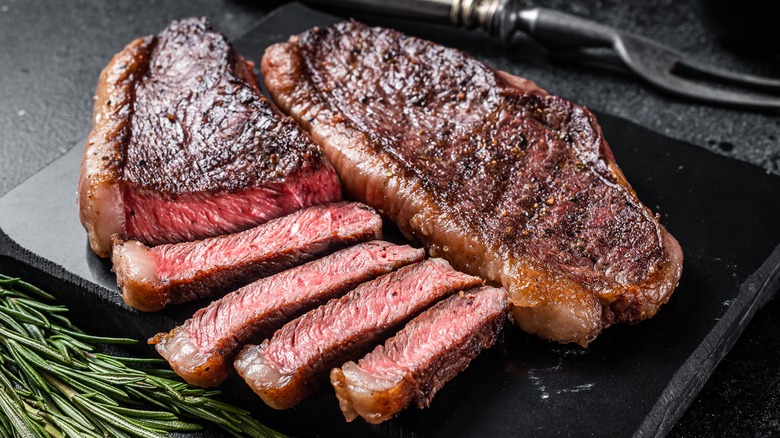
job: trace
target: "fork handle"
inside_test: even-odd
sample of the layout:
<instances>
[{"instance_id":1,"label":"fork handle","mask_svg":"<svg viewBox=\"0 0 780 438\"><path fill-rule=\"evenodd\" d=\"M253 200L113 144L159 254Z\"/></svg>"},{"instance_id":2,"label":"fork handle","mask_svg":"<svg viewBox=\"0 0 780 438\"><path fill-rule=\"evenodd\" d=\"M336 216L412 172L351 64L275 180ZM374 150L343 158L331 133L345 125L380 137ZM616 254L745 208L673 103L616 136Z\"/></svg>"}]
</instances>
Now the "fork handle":
<instances>
[{"instance_id":1,"label":"fork handle","mask_svg":"<svg viewBox=\"0 0 780 438\"><path fill-rule=\"evenodd\" d=\"M521 30L541 43L551 48L598 47L608 47L613 45L618 30L574 15L545 8L522 9L521 0L306 0L306 2L414 18L422 20L446 22L465 27L481 27L503 40L509 40L516 30Z\"/></svg>"},{"instance_id":2,"label":"fork handle","mask_svg":"<svg viewBox=\"0 0 780 438\"><path fill-rule=\"evenodd\" d=\"M524 32L547 47L558 49L589 47L612 47L620 31L608 26L574 15L546 8L519 9L514 18L516 28Z\"/></svg>"},{"instance_id":3,"label":"fork handle","mask_svg":"<svg viewBox=\"0 0 780 438\"><path fill-rule=\"evenodd\" d=\"M331 6L340 7L375 13L386 14L417 19L446 22L451 20L451 12L453 8L453 1L458 2L458 0L304 0L308 3L320 4L324 6Z\"/></svg>"}]
</instances>

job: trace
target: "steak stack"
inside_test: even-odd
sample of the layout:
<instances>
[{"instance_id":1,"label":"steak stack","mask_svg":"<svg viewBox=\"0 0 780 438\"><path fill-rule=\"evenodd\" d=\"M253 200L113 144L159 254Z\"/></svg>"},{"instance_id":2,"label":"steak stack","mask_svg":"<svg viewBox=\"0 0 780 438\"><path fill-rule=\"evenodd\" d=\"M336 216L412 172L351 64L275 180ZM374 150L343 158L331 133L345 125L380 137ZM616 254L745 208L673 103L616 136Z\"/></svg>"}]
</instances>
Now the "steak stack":
<instances>
[{"instance_id":1,"label":"steak stack","mask_svg":"<svg viewBox=\"0 0 780 438\"><path fill-rule=\"evenodd\" d=\"M379 424L412 404L425 408L443 385L468 366L481 350L493 346L510 310L523 329L548 339L587 345L605 326L649 318L668 300L681 275L682 255L679 245L638 198L617 165L593 115L587 109L545 92L530 81L491 69L463 53L392 31L351 21L309 31L269 48L261 62L266 84L279 106L301 124L277 112L262 96L253 69L204 18L175 21L159 35L134 40L102 71L95 100L94 125L83 155L79 187L80 216L95 254L110 256L126 303L148 311L229 291L181 325L149 340L177 373L192 384L210 388L224 382L233 368L268 405L279 410L293 407L330 378L345 417ZM371 207L393 219L405 236L423 241L434 258L424 260L425 250L374 240L381 238L382 219ZM337 170L350 197L370 205L342 202ZM483 285L485 280L502 284L507 290Z\"/></svg>"},{"instance_id":2,"label":"steak stack","mask_svg":"<svg viewBox=\"0 0 780 438\"><path fill-rule=\"evenodd\" d=\"M92 249L103 258L110 255L112 236L154 244L188 241L243 230L307 206L339 200L341 195L337 176L317 145L291 120L277 113L261 94L251 64L238 55L222 34L213 31L205 19L191 18L173 22L157 36L149 36L133 41L114 57L101 74L95 98L93 129L83 152L79 189L80 218L87 231Z\"/></svg>"},{"instance_id":3,"label":"steak stack","mask_svg":"<svg viewBox=\"0 0 780 438\"><path fill-rule=\"evenodd\" d=\"M261 65L266 85L277 104L307 128L337 169L347 194L391 217L407 237L421 240L433 255L445 258L456 268L504 285L509 293L515 318L524 330L552 340L588 344L605 327L617 322L634 322L653 316L675 289L682 271L682 253L676 240L659 224L657 218L640 202L620 170L593 114L585 108L547 93L528 80L495 71L463 53L383 28L372 28L350 20L324 28L316 28L267 49Z\"/></svg>"}]
</instances>

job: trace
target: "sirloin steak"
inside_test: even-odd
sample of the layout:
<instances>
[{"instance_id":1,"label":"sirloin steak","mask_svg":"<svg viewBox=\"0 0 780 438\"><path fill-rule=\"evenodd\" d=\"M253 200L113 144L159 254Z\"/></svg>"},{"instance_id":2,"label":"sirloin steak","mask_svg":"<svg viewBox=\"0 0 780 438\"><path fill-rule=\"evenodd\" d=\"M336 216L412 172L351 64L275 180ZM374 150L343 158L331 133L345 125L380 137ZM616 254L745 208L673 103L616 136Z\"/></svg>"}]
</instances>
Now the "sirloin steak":
<instances>
[{"instance_id":1,"label":"sirloin steak","mask_svg":"<svg viewBox=\"0 0 780 438\"><path fill-rule=\"evenodd\" d=\"M93 128L83 152L79 189L80 219L87 231L92 249L103 258L110 255L112 236L155 244L187 241L242 230L310 205L338 200L342 196L337 176L317 145L293 121L278 113L262 96L251 64L236 53L224 36L214 31L204 18L191 18L173 22L157 36L149 36L133 41L114 57L100 75L95 98Z\"/></svg>"},{"instance_id":2,"label":"sirloin steak","mask_svg":"<svg viewBox=\"0 0 780 438\"><path fill-rule=\"evenodd\" d=\"M432 255L446 258L456 268L503 285L509 293L513 314L524 330L552 340L587 345L605 327L619 321L634 322L653 316L675 289L682 271L682 253L678 243L639 200L620 170L593 114L583 107L547 93L528 80L498 72L459 51L383 28L372 28L351 20L325 28L316 28L267 49L261 64L265 83L276 103L306 127L334 164L348 195L372 206L395 221L406 236L424 242Z\"/></svg>"}]
</instances>

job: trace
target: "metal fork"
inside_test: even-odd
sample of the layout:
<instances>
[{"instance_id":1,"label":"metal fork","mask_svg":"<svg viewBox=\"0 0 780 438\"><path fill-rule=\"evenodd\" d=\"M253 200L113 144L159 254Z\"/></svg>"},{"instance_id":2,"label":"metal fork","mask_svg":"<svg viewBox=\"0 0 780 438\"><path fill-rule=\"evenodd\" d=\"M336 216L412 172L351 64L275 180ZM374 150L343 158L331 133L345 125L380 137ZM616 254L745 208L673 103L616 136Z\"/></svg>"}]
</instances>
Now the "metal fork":
<instances>
[{"instance_id":1,"label":"metal fork","mask_svg":"<svg viewBox=\"0 0 780 438\"><path fill-rule=\"evenodd\" d=\"M480 27L506 42L518 31L522 31L555 53L563 53L569 59L593 59L594 54L587 49L596 48L611 48L626 67L655 87L669 93L698 101L736 107L766 110L780 110L780 96L730 90L698 82L681 75L698 76L712 81L772 92L780 93L780 78L769 78L734 72L700 63L671 48L644 37L620 30L577 16L546 8L523 9L517 0L314 0L313 3L356 8L372 12L380 12L420 19L448 21L452 24L469 28Z\"/></svg>"},{"instance_id":2,"label":"metal fork","mask_svg":"<svg viewBox=\"0 0 780 438\"><path fill-rule=\"evenodd\" d=\"M704 102L755 109L780 109L780 97L735 91L709 86L680 75L682 73L749 88L780 92L780 79L769 78L734 72L700 63L673 49L641 36L622 31L576 16L544 8L499 12L498 8L493 18L484 16L487 21L481 23L492 33L507 38L514 32L509 29L520 29L539 42L552 49L578 49L592 47L610 47L630 70L657 88L673 94ZM510 1L491 1L505 7L510 6ZM580 52L583 57L593 56L585 52Z\"/></svg>"}]
</instances>

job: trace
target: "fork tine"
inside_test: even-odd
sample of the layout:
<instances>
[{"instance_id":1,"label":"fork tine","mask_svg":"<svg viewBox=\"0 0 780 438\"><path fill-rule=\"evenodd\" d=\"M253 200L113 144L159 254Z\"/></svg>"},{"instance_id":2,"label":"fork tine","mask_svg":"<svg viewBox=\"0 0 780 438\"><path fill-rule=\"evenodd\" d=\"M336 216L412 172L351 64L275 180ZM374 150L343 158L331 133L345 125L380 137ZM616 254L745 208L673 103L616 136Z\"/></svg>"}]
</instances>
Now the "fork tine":
<instances>
[{"instance_id":1,"label":"fork tine","mask_svg":"<svg viewBox=\"0 0 780 438\"><path fill-rule=\"evenodd\" d=\"M612 71L631 74L631 71L614 51L610 50L604 53L597 53L591 50L584 48L578 48L576 49L558 50L550 51L549 56L551 60L578 64L584 66L602 68Z\"/></svg>"},{"instance_id":2,"label":"fork tine","mask_svg":"<svg viewBox=\"0 0 780 438\"><path fill-rule=\"evenodd\" d=\"M774 97L757 94L713 88L669 73L663 76L662 81L645 76L648 80L659 88L671 93L687 97L691 99L706 102L717 103L725 106L740 107L764 110L780 110L780 97Z\"/></svg>"},{"instance_id":3,"label":"fork tine","mask_svg":"<svg viewBox=\"0 0 780 438\"><path fill-rule=\"evenodd\" d=\"M745 87L749 88L772 91L780 91L780 78L771 78L735 72L708 65L684 57L677 60L675 67L672 70L673 73L677 71L695 73L703 77L717 79Z\"/></svg>"},{"instance_id":4,"label":"fork tine","mask_svg":"<svg viewBox=\"0 0 780 438\"><path fill-rule=\"evenodd\" d=\"M722 89L702 84L673 74L673 70L683 56L674 50L642 37L631 34L621 33L615 41L614 49L631 70L658 88L673 94L704 102L716 103L727 106L742 107L764 110L780 110L780 97L770 96Z\"/></svg>"}]
</instances>

